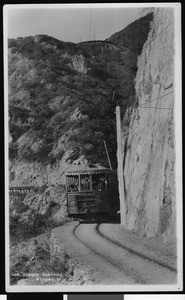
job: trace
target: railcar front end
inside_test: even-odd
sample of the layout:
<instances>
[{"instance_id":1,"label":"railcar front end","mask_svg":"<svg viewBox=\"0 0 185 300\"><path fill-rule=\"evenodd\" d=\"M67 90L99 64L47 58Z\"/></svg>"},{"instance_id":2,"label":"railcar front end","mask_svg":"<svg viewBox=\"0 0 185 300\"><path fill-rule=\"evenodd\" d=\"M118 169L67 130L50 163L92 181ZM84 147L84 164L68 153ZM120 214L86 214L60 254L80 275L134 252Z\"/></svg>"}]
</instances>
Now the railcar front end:
<instances>
[{"instance_id":1,"label":"railcar front end","mask_svg":"<svg viewBox=\"0 0 185 300\"><path fill-rule=\"evenodd\" d=\"M101 166L97 165L93 167L85 166L78 166L75 170L69 171L66 175L67 204L68 212L68 216L77 219L89 219L96 220L100 217L109 216L115 213L119 210L119 203L117 187L117 177L116 172Z\"/></svg>"}]
</instances>

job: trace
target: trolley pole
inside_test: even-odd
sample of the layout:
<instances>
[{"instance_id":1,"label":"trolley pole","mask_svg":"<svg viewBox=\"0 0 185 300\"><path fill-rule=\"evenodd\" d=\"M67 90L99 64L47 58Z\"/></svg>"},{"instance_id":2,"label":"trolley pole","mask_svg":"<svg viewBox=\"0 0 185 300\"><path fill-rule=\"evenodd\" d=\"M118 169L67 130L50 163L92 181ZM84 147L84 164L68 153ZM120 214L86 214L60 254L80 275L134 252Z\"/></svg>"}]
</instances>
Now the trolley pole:
<instances>
[{"instance_id":1,"label":"trolley pole","mask_svg":"<svg viewBox=\"0 0 185 300\"><path fill-rule=\"evenodd\" d=\"M124 182L123 177L124 179L123 168L123 161L122 146L122 142L121 125L120 108L118 105L116 108L116 116L117 134L117 151L118 169L118 174L119 190L120 206L120 210L121 226L125 227L126 225L126 209L125 205L124 188Z\"/></svg>"},{"instance_id":2,"label":"trolley pole","mask_svg":"<svg viewBox=\"0 0 185 300\"><path fill-rule=\"evenodd\" d=\"M110 169L112 170L112 167L110 159L107 148L105 140L104 139L104 144L107 156L109 164Z\"/></svg>"}]
</instances>

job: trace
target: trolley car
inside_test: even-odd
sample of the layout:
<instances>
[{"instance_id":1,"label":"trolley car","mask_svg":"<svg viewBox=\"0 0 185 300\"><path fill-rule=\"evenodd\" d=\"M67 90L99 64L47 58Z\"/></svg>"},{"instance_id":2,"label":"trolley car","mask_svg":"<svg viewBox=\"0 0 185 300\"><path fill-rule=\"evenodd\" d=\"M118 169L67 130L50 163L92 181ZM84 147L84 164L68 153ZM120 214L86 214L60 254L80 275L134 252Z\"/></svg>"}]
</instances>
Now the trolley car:
<instances>
[{"instance_id":1,"label":"trolley car","mask_svg":"<svg viewBox=\"0 0 185 300\"><path fill-rule=\"evenodd\" d=\"M99 220L105 217L115 216L119 209L118 182L117 181L117 172L107 168L99 164L95 164L91 165L85 164L87 165L78 165L69 170L66 174L67 205L68 212L68 216L77 219Z\"/></svg>"}]
</instances>

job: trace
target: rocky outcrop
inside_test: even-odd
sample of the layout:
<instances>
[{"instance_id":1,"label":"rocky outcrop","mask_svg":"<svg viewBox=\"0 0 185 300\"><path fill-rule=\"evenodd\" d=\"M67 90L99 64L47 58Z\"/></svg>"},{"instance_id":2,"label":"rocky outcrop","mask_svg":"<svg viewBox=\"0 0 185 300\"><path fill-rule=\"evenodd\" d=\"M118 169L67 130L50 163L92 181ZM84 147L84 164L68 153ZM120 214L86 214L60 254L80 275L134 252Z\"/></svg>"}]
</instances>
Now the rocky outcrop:
<instances>
[{"instance_id":1,"label":"rocky outcrop","mask_svg":"<svg viewBox=\"0 0 185 300\"><path fill-rule=\"evenodd\" d=\"M142 53L138 60L138 70L135 82L136 96L138 102L137 107L133 108L130 113L130 117L129 134L123 142L126 147L124 172L125 192L125 199L127 210L127 216L126 227L138 233L139 235L151 237L156 236L162 236L165 241L175 238L175 179L174 175L175 153L174 122L174 36L173 9L169 8L156 8L154 11L154 17L151 29L149 33L148 39L144 45Z\"/></svg>"},{"instance_id":2,"label":"rocky outcrop","mask_svg":"<svg viewBox=\"0 0 185 300\"><path fill-rule=\"evenodd\" d=\"M82 56L84 55L75 55L72 59L72 67L78 72L84 74L86 74L88 70L87 65L87 63L84 57Z\"/></svg>"},{"instance_id":3,"label":"rocky outcrop","mask_svg":"<svg viewBox=\"0 0 185 300\"><path fill-rule=\"evenodd\" d=\"M45 165L34 162L26 162L18 160L13 160L15 161L10 162L10 183L9 181L10 186L36 186L36 187L44 185L63 184L65 184L65 172L68 167L71 166L63 161L57 163L55 167L52 167L48 165Z\"/></svg>"}]
</instances>

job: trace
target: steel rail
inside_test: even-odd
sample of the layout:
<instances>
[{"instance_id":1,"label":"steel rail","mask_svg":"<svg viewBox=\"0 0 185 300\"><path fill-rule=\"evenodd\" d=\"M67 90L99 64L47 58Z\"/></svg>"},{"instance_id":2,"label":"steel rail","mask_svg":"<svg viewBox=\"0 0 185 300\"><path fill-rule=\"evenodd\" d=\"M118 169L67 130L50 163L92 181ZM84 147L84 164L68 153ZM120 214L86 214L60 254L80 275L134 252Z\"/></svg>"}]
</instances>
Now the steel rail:
<instances>
[{"instance_id":1,"label":"steel rail","mask_svg":"<svg viewBox=\"0 0 185 300\"><path fill-rule=\"evenodd\" d=\"M122 244L117 241L113 240L105 235L100 231L100 225L101 225L100 223L96 225L95 229L98 235L105 239L106 240L119 247L130 252L131 253L142 258L158 265L161 267L165 268L176 273L177 273L177 269L174 267L167 265L167 264L156 259L145 255L140 252L137 251L127 246Z\"/></svg>"},{"instance_id":2,"label":"steel rail","mask_svg":"<svg viewBox=\"0 0 185 300\"><path fill-rule=\"evenodd\" d=\"M82 224L78 224L74 227L73 232L74 236L77 238L80 243L86 246L89 250L105 260L107 262L112 265L112 266L117 268L119 271L123 272L130 277L135 280L135 283L146 284L148 284L148 282L140 277L140 276L133 274L133 272L132 272L126 268L119 265L113 262L108 258L100 253L96 250L90 246L85 242L80 239L77 234L77 228Z\"/></svg>"}]
</instances>

